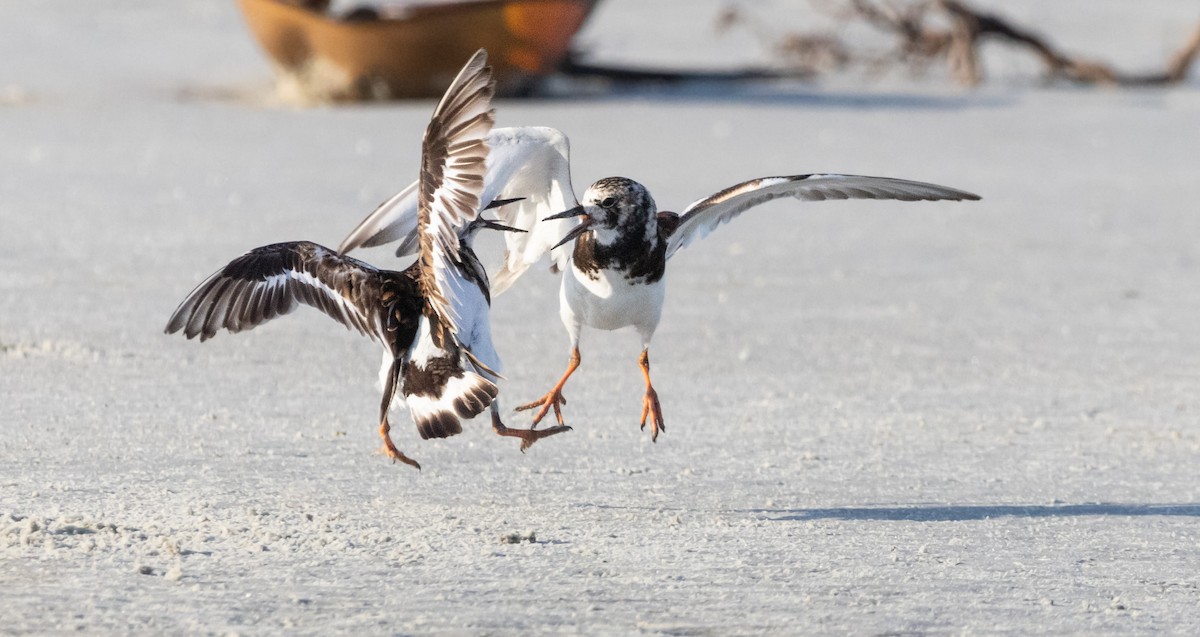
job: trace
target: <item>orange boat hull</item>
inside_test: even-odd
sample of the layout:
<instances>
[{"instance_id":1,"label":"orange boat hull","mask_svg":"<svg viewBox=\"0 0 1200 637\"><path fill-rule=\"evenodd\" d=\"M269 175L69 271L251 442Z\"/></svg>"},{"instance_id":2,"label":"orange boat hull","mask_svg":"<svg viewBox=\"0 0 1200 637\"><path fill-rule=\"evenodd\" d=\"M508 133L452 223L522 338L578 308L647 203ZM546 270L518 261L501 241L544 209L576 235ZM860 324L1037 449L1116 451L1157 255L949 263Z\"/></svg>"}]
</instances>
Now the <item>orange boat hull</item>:
<instances>
[{"instance_id":1,"label":"orange boat hull","mask_svg":"<svg viewBox=\"0 0 1200 637\"><path fill-rule=\"evenodd\" d=\"M580 29L597 0L496 0L416 7L402 18L344 22L315 12L271 0L238 0L252 33L274 63L284 96L309 101L384 99L438 97L444 92L464 61L480 48L487 48L500 95L521 93L537 77L554 70L567 54L571 38Z\"/></svg>"}]
</instances>

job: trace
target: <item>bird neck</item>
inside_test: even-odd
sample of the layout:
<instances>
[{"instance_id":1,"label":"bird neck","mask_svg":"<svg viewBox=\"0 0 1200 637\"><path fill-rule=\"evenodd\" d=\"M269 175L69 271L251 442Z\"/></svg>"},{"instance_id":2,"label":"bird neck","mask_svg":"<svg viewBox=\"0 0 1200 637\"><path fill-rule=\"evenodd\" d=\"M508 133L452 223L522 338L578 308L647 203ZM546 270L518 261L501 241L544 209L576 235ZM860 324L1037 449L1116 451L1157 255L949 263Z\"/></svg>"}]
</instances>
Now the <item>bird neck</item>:
<instances>
[{"instance_id":1,"label":"bird neck","mask_svg":"<svg viewBox=\"0 0 1200 637\"><path fill-rule=\"evenodd\" d=\"M598 278L601 270L622 271L628 279L639 279L649 284L662 278L665 268L666 241L660 237L655 226L644 232L639 229L598 229L584 233L576 240L572 259L575 267L584 274L592 278Z\"/></svg>"},{"instance_id":2,"label":"bird neck","mask_svg":"<svg viewBox=\"0 0 1200 637\"><path fill-rule=\"evenodd\" d=\"M490 306L490 283L485 268L474 251L470 237L460 238L459 251L460 262L465 278L476 283L485 299Z\"/></svg>"}]
</instances>

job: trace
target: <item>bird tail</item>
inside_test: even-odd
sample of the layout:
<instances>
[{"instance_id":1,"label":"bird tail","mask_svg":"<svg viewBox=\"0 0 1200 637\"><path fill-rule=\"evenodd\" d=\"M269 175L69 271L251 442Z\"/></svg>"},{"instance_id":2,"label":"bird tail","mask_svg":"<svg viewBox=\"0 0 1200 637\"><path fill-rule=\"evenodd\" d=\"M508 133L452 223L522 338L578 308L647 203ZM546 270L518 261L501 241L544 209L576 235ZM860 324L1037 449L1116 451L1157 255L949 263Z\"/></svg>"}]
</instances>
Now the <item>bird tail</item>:
<instances>
[{"instance_id":1,"label":"bird tail","mask_svg":"<svg viewBox=\"0 0 1200 637\"><path fill-rule=\"evenodd\" d=\"M409 393L407 389L417 384L406 377L405 401L422 439L450 437L462 431L460 419L473 418L486 410L498 394L498 386L475 372L464 371L460 376L445 377L433 391L417 391ZM409 371L415 369L410 364Z\"/></svg>"}]
</instances>

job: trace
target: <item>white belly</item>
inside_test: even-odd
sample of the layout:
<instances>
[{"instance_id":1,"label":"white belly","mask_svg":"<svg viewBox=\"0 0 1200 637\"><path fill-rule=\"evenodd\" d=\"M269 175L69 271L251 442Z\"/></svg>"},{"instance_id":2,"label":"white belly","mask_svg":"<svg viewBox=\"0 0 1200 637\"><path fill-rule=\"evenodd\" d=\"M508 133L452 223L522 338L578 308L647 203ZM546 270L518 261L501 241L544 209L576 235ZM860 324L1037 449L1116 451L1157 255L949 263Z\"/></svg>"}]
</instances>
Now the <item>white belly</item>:
<instances>
[{"instance_id":1,"label":"white belly","mask_svg":"<svg viewBox=\"0 0 1200 637\"><path fill-rule=\"evenodd\" d=\"M621 271L601 270L595 280L572 265L564 274L560 294L560 308L564 323L573 323L603 330L613 330L633 325L647 341L653 333L660 319L665 293L665 277L653 283L629 282Z\"/></svg>"},{"instance_id":2,"label":"white belly","mask_svg":"<svg viewBox=\"0 0 1200 637\"><path fill-rule=\"evenodd\" d=\"M500 358L494 347L490 327L490 306L487 299L473 283L463 296L464 301L456 306L461 316L460 323L460 340L478 360L493 371L499 373L503 371ZM480 369L482 375L494 381L498 379Z\"/></svg>"}]
</instances>

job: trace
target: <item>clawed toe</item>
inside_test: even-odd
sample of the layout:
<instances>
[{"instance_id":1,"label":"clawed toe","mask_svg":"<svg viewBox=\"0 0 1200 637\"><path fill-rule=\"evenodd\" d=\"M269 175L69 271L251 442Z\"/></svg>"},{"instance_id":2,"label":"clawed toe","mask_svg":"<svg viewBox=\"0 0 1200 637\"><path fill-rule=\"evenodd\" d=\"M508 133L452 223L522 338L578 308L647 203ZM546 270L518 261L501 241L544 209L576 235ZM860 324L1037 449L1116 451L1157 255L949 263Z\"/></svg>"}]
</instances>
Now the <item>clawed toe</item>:
<instances>
[{"instance_id":1,"label":"clawed toe","mask_svg":"<svg viewBox=\"0 0 1200 637\"><path fill-rule=\"evenodd\" d=\"M567 403L562 390L569 378L580 365L581 357L577 346L573 346L567 370L552 390L541 399L516 407L517 412L539 408L532 421L532 427L536 427L545 417L550 409L554 410L559 427L565 427L561 407ZM556 433L564 430L558 429Z\"/></svg>"},{"instance_id":2,"label":"clawed toe","mask_svg":"<svg viewBox=\"0 0 1200 637\"><path fill-rule=\"evenodd\" d=\"M541 430L531 429L515 429L509 428L495 418L493 424L493 428L496 433L501 436L521 438L520 449L523 453L538 440L567 431L571 431L572 427L561 425Z\"/></svg>"},{"instance_id":3,"label":"clawed toe","mask_svg":"<svg viewBox=\"0 0 1200 637\"><path fill-rule=\"evenodd\" d=\"M652 442L656 442L660 432L665 432L665 424L656 391L651 386L644 396L640 427L644 432L648 419L651 424Z\"/></svg>"},{"instance_id":4,"label":"clawed toe","mask_svg":"<svg viewBox=\"0 0 1200 637\"><path fill-rule=\"evenodd\" d=\"M400 461L419 470L422 468L419 463L406 455L396 447L390 437L390 426L386 418L381 422L379 431L384 444L384 452L393 462Z\"/></svg>"},{"instance_id":5,"label":"clawed toe","mask_svg":"<svg viewBox=\"0 0 1200 637\"><path fill-rule=\"evenodd\" d=\"M657 393L652 384L650 374L650 363L647 349L643 349L638 361L643 374L646 385L646 389L643 400L643 407L641 415L641 428L644 432L648 417L652 426L652 442L656 442L659 433L665 431L665 425Z\"/></svg>"},{"instance_id":6,"label":"clawed toe","mask_svg":"<svg viewBox=\"0 0 1200 637\"><path fill-rule=\"evenodd\" d=\"M552 408L554 412L559 427L564 426L564 420L562 414L561 406L566 405L566 400L561 391L562 390L553 390L541 399L516 407L514 411L519 412L531 410L536 408L538 411L534 416L531 426L536 427L544 418Z\"/></svg>"},{"instance_id":7,"label":"clawed toe","mask_svg":"<svg viewBox=\"0 0 1200 637\"><path fill-rule=\"evenodd\" d=\"M537 400L515 407L514 411L518 412L525 411L545 406L550 401L556 402L561 405L565 405L567 401L561 391L556 392L552 391L543 397Z\"/></svg>"},{"instance_id":8,"label":"clawed toe","mask_svg":"<svg viewBox=\"0 0 1200 637\"><path fill-rule=\"evenodd\" d=\"M390 448L385 447L384 451L392 460L394 464L397 460L413 467L419 471L422 467L419 463L394 447Z\"/></svg>"}]
</instances>

